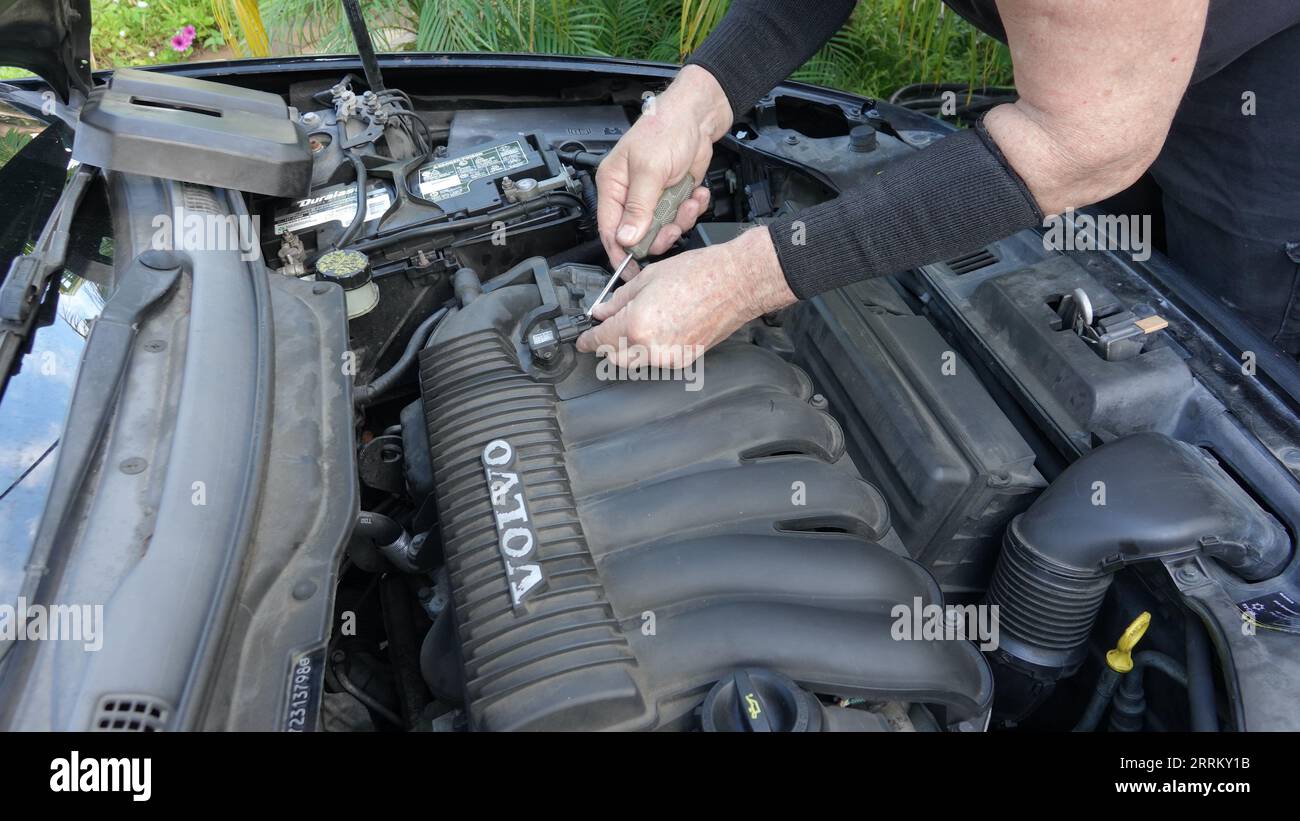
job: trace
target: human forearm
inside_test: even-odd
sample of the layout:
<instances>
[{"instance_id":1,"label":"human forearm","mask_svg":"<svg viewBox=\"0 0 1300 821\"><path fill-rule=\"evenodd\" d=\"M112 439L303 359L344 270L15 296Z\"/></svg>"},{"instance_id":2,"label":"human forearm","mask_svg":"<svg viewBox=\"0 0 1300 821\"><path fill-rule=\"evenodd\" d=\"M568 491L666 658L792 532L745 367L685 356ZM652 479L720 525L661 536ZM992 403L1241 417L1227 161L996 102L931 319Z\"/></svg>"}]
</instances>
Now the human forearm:
<instances>
[{"instance_id":1,"label":"human forearm","mask_svg":"<svg viewBox=\"0 0 1300 821\"><path fill-rule=\"evenodd\" d=\"M1139 5L1126 0L1001 0L999 4L1013 59L1019 101L992 109L985 118L989 133L1047 214L1089 205L1125 189L1139 178L1158 156L1192 73L1204 32L1207 0L1147 0Z\"/></svg>"},{"instance_id":2,"label":"human forearm","mask_svg":"<svg viewBox=\"0 0 1300 821\"><path fill-rule=\"evenodd\" d=\"M1153 0L1139 8L1120 0L1003 0L999 4L1012 46L1020 100L992 110L978 130L950 136L890 168L836 199L771 225L773 241L791 289L802 298L859 279L903 270L969 252L1041 221L1043 215L1093 204L1132 185L1159 153L1194 63L1204 24L1205 0Z\"/></svg>"}]
</instances>

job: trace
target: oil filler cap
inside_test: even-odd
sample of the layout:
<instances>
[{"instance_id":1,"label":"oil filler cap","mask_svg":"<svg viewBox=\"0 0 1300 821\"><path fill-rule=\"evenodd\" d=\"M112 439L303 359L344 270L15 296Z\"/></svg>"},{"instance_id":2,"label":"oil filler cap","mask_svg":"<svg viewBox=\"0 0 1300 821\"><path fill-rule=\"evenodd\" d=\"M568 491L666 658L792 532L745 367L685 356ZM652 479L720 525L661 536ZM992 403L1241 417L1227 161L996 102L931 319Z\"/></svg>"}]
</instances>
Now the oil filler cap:
<instances>
[{"instance_id":1,"label":"oil filler cap","mask_svg":"<svg viewBox=\"0 0 1300 821\"><path fill-rule=\"evenodd\" d=\"M815 732L821 729L821 708L815 697L784 675L762 668L749 668L735 671L717 682L706 697L701 708L701 728L707 732Z\"/></svg>"}]
</instances>

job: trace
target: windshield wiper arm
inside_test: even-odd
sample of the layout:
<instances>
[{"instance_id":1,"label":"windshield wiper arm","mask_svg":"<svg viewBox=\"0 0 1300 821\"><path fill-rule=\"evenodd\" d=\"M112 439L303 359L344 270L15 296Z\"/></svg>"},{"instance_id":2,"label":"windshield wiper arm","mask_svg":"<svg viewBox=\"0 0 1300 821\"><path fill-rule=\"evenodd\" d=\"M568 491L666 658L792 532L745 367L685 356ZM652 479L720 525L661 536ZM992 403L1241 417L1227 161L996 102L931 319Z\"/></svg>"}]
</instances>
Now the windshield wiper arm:
<instances>
[{"instance_id":1,"label":"windshield wiper arm","mask_svg":"<svg viewBox=\"0 0 1300 821\"><path fill-rule=\"evenodd\" d=\"M8 380L14 363L34 325L42 295L51 276L61 271L66 261L72 220L98 170L92 166L80 165L63 191L39 237L32 253L18 256L12 260L6 278L0 286L0 396Z\"/></svg>"},{"instance_id":2,"label":"windshield wiper arm","mask_svg":"<svg viewBox=\"0 0 1300 821\"><path fill-rule=\"evenodd\" d=\"M59 444L58 456L42 516L25 568L18 598L35 602L51 555L109 423L114 400L129 363L140 321L152 307L170 292L188 264L188 257L168 251L148 250L136 257L123 271L112 296L107 301L88 338L83 360L94 366L79 368L67 417L69 421ZM0 639L0 668L15 642L11 639Z\"/></svg>"}]
</instances>

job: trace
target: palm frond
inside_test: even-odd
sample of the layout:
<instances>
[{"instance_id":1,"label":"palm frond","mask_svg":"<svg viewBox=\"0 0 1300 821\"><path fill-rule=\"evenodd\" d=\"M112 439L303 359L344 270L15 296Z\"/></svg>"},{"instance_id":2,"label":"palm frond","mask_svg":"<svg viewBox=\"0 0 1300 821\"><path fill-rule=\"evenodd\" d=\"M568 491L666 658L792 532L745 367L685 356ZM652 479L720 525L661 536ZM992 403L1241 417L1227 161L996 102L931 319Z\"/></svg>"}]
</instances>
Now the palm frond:
<instances>
[{"instance_id":1,"label":"palm frond","mask_svg":"<svg viewBox=\"0 0 1300 821\"><path fill-rule=\"evenodd\" d=\"M673 62L681 61L696 48L727 12L730 0L368 0L364 8L378 49L387 50L389 33L409 32L399 47L432 52L496 51L604 55ZM903 85L920 82L960 82L973 87L1012 83L1010 56L1003 45L983 35L937 0L861 0L847 25L794 75L798 79L880 97ZM354 50L338 0L261 0L262 17L277 50L325 52ZM214 0L214 8L258 7L256 0Z\"/></svg>"}]
</instances>

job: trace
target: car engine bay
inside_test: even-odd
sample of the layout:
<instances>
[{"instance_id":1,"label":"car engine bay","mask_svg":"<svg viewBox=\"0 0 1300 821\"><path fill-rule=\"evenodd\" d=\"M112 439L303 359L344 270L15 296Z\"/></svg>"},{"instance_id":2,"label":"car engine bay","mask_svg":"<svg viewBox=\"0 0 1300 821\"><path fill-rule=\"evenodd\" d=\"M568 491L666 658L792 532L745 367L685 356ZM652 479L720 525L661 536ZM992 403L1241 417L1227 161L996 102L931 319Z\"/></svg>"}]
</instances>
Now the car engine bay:
<instances>
[{"instance_id":1,"label":"car engine bay","mask_svg":"<svg viewBox=\"0 0 1300 821\"><path fill-rule=\"evenodd\" d=\"M939 726L920 696L953 725L980 726L991 704L992 677L974 645L951 641L938 655L920 643L889 640L890 607L904 600L936 605L943 595L893 535L885 502L851 465L843 432L805 372L783 357L780 326L759 328L708 353L709 377L688 389L681 380L610 379L594 356L578 356L571 345L607 277L594 234L594 166L631 123L621 105L455 111L442 145L426 130L407 132L403 96L354 95L342 84L329 89L334 108L302 115L323 129L313 134L313 195L273 212L281 274L312 269L344 246L369 254L372 282L347 291L352 344L361 368L380 359L392 319L369 321L391 297L385 283L450 282L454 296L409 336L423 342L416 364L421 394L360 450L362 486L393 495L360 515L374 537L354 537L348 555L362 571L385 573L393 563L428 580L413 593L433 621L418 651L423 682L442 702L466 701L462 720L478 729L695 729L703 699L720 682L742 673L757 681L774 728L893 729ZM419 227L431 205L484 227L450 242L434 242ZM369 157L367 225L354 226L356 181L344 182L359 157ZM379 416L385 375L360 385L357 403ZM346 157L337 151L386 118L384 136ZM722 215L736 208L725 168L713 176ZM743 712L720 704L714 708L723 727ZM364 654L346 656L369 681ZM792 505L792 484L814 501ZM491 498L478 493L486 472Z\"/></svg>"},{"instance_id":2,"label":"car engine bay","mask_svg":"<svg viewBox=\"0 0 1300 821\"><path fill-rule=\"evenodd\" d=\"M245 556L224 569L239 607L209 620L228 632L209 658L213 693L196 702L131 679L126 662L85 692L154 692L167 711L203 727L397 731L580 730L1036 731L1300 728L1280 682L1300 671L1300 578L1292 541L1300 520L1299 418L1276 386L1243 371L1221 338L1155 273L1102 250L1049 251L1032 231L953 260L840 289L751 322L684 372L618 373L573 346L610 271L595 228L596 167L665 81L662 72L509 70L479 74L467 64L445 77L389 69L386 84L317 66L241 79L249 88L123 69L83 109L80 128L111 138L145 115L200 130L168 138L152 159L156 186L79 133L84 162L98 167L119 240L102 267L120 292L132 265L175 266L187 306L158 309L139 325L139 339L168 337L181 357L220 276L199 253L148 262L146 217L173 209L249 218L258 226L250 276L262 278L274 349L262 365L212 367L268 371L265 468ZM717 146L707 178L710 209L669 254L728 241L746 228L830 198L840 189L945 135L949 125L885 103L795 86L774 91ZM228 184L238 159L210 160L227 140L233 156L275 157L268 121L291 123L302 149ZM163 452L182 436L162 412L133 425L158 431ZM1106 653L1133 651L1137 668L1121 677ZM95 722L103 701L67 722Z\"/></svg>"}]
</instances>

